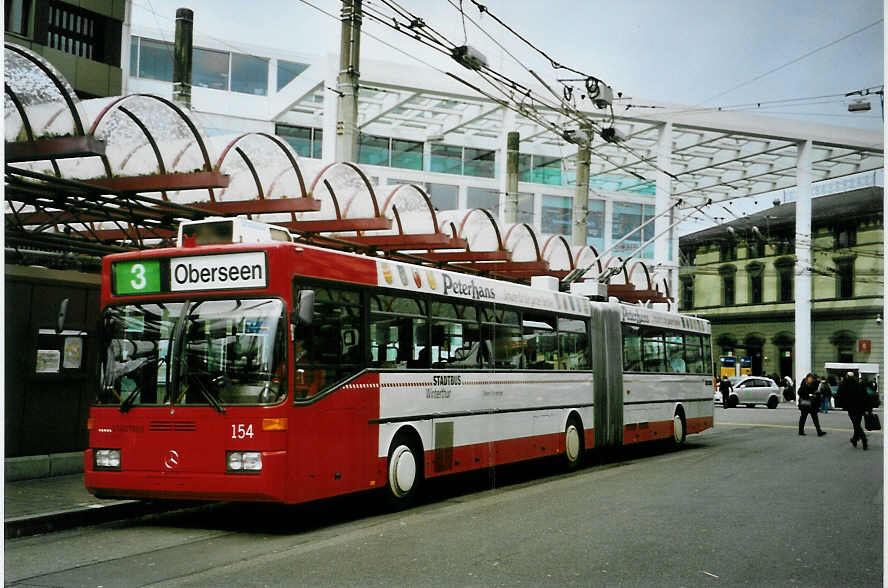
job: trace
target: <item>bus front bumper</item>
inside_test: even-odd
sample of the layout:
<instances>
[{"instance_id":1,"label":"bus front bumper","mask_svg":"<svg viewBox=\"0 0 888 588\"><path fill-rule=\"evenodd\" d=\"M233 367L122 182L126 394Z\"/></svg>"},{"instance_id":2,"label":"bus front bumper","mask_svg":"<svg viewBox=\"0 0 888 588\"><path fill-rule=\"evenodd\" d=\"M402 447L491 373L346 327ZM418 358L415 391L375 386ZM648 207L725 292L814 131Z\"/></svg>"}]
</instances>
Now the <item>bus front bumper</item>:
<instances>
[{"instance_id":1,"label":"bus front bumper","mask_svg":"<svg viewBox=\"0 0 888 588\"><path fill-rule=\"evenodd\" d=\"M93 466L92 449L87 449L84 456L84 478L86 489L92 494L100 498L167 499L176 500L285 502L286 451L262 452L262 471L255 473L219 473L127 470L117 471L96 470Z\"/></svg>"}]
</instances>

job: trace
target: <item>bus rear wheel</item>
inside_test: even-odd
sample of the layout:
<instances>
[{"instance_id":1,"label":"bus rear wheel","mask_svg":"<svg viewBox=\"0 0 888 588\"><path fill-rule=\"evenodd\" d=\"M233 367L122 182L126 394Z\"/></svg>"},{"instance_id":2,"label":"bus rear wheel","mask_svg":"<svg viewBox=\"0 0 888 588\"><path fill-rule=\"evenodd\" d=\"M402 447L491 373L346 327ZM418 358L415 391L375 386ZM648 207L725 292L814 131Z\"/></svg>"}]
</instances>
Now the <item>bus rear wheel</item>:
<instances>
[{"instance_id":1,"label":"bus rear wheel","mask_svg":"<svg viewBox=\"0 0 888 588\"><path fill-rule=\"evenodd\" d=\"M686 430L684 413L679 409L674 415L673 420L673 444L680 447L686 440Z\"/></svg>"},{"instance_id":2,"label":"bus rear wheel","mask_svg":"<svg viewBox=\"0 0 888 588\"><path fill-rule=\"evenodd\" d=\"M565 450L564 457L567 470L575 470L581 465L583 453L583 439L582 428L577 418L573 416L568 419L565 431Z\"/></svg>"},{"instance_id":3,"label":"bus rear wheel","mask_svg":"<svg viewBox=\"0 0 888 588\"><path fill-rule=\"evenodd\" d=\"M387 496L389 504L397 508L404 508L412 504L423 479L423 455L416 442L405 435L398 435L392 443L389 453L387 483Z\"/></svg>"}]
</instances>

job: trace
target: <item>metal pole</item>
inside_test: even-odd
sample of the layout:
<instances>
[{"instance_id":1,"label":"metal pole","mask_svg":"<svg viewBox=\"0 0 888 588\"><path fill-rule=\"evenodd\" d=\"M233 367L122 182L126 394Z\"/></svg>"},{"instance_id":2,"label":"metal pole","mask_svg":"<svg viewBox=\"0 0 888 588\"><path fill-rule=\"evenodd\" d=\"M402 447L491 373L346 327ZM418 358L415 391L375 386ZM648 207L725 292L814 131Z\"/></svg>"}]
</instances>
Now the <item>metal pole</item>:
<instances>
[{"instance_id":1,"label":"metal pole","mask_svg":"<svg viewBox=\"0 0 888 588\"><path fill-rule=\"evenodd\" d=\"M337 86L338 94L338 116L336 134L336 161L357 161L358 130L357 125L358 96L359 88L360 32L362 19L361 0L342 0L341 18L342 24L341 32L340 69Z\"/></svg>"},{"instance_id":2,"label":"metal pole","mask_svg":"<svg viewBox=\"0 0 888 588\"><path fill-rule=\"evenodd\" d=\"M519 147L520 137L518 132L510 131L507 136L506 179L506 186L504 203L503 208L503 219L505 224L514 224L518 222L518 203L519 199L518 190L518 177Z\"/></svg>"},{"instance_id":3,"label":"metal pole","mask_svg":"<svg viewBox=\"0 0 888 588\"><path fill-rule=\"evenodd\" d=\"M572 219L572 245L577 246L587 245L588 227L589 170L590 164L590 143L592 135L590 128L586 135L590 140L580 144L576 157L576 191L573 204Z\"/></svg>"},{"instance_id":4,"label":"metal pole","mask_svg":"<svg viewBox=\"0 0 888 588\"><path fill-rule=\"evenodd\" d=\"M194 18L193 11L187 8L179 8L176 13L173 84L173 100L187 110L191 110L192 57L193 45L193 22Z\"/></svg>"}]
</instances>

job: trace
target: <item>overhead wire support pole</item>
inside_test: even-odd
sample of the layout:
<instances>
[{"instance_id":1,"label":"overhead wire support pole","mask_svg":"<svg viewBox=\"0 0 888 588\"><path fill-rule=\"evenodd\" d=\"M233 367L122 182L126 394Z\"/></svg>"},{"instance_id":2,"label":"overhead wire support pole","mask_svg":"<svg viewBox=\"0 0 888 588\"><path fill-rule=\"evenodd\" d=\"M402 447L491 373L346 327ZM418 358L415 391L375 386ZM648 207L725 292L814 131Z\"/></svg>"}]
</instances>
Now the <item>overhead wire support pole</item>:
<instances>
[{"instance_id":1,"label":"overhead wire support pole","mask_svg":"<svg viewBox=\"0 0 888 588\"><path fill-rule=\"evenodd\" d=\"M335 161L357 161L358 128L357 122L359 83L360 41L362 15L361 4L362 0L342 0L341 17L342 23L340 53L340 69L337 82L338 100L338 113L336 135L336 146Z\"/></svg>"},{"instance_id":2,"label":"overhead wire support pole","mask_svg":"<svg viewBox=\"0 0 888 588\"><path fill-rule=\"evenodd\" d=\"M672 206L653 217L645 221L637 227L616 241L612 243L610 247L601 252L589 265L582 269L578 268L570 272L561 280L566 283L571 283L577 280L588 271L589 271L596 262L614 249L623 242L636 233L659 218L668 213L683 202L680 198ZM710 201L700 205L696 209L711 203L711 198Z\"/></svg>"}]
</instances>

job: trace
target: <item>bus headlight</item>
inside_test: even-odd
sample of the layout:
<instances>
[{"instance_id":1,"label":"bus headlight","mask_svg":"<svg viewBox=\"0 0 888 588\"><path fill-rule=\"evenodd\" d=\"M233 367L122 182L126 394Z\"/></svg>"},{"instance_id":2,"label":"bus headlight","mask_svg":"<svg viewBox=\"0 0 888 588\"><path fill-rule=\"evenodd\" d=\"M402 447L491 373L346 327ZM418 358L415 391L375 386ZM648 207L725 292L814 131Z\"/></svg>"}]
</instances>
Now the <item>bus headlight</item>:
<instances>
[{"instance_id":1,"label":"bus headlight","mask_svg":"<svg viewBox=\"0 0 888 588\"><path fill-rule=\"evenodd\" d=\"M228 472L260 472L262 468L261 452L243 451L230 451L226 453L226 467Z\"/></svg>"},{"instance_id":2,"label":"bus headlight","mask_svg":"<svg viewBox=\"0 0 888 588\"><path fill-rule=\"evenodd\" d=\"M94 449L94 465L95 469L115 470L119 470L121 462L120 453L120 449Z\"/></svg>"}]
</instances>

